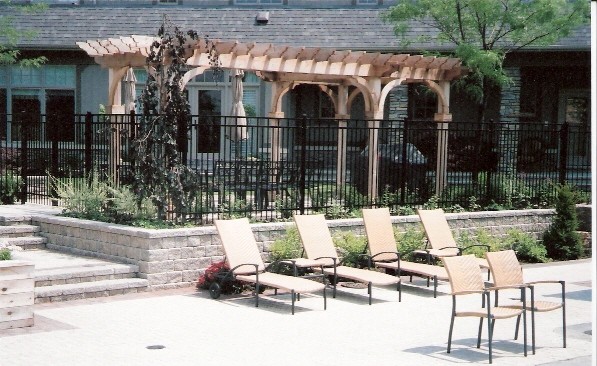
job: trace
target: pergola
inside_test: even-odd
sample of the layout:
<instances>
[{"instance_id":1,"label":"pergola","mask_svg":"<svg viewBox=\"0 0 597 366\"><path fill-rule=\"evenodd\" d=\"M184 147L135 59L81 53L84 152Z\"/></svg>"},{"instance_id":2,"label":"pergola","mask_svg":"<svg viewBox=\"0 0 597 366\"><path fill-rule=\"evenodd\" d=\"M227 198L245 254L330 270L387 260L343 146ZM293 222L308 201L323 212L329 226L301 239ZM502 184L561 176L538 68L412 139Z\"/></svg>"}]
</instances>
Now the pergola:
<instances>
[{"instance_id":1,"label":"pergola","mask_svg":"<svg viewBox=\"0 0 597 366\"><path fill-rule=\"evenodd\" d=\"M450 82L467 72L458 58L329 49L313 47L296 47L263 43L241 43L237 41L213 40L209 43L204 39L186 41L189 70L184 76L183 83L187 82L211 67L209 56L210 48L215 46L221 67L227 69L239 69L255 72L258 76L272 85L271 108L268 114L274 124L285 115L282 109L282 98L290 90L300 83L316 84L329 95L335 107L335 116L339 123L338 134L345 134L351 104L360 93L364 97L365 113L371 133L368 138L369 150L369 169L372 173L368 178L368 189L370 197L376 197L378 190L378 161L376 155L378 143L378 133L388 93L396 86L403 83L423 83L438 95L437 111L434 116L438 131L438 146L435 189L437 194L446 186L447 172L447 145L448 123L451 119L449 108ZM151 45L155 38L146 36L131 36L76 43L77 45L95 59L96 63L109 70L109 80L108 113L123 113L121 82L130 67L147 67L146 61ZM345 166L347 146L345 136L339 136L337 150L338 166ZM271 134L272 159L279 160L281 149L278 128ZM345 172L338 169L336 179L337 185L345 184Z\"/></svg>"}]
</instances>

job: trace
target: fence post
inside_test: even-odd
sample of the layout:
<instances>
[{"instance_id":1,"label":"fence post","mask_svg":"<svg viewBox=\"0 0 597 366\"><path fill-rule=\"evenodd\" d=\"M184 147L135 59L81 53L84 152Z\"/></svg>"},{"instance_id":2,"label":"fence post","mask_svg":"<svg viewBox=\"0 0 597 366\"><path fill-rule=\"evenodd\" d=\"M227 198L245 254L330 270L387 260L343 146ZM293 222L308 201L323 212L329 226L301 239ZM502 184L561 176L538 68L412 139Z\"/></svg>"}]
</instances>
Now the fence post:
<instances>
[{"instance_id":1,"label":"fence post","mask_svg":"<svg viewBox=\"0 0 597 366\"><path fill-rule=\"evenodd\" d=\"M406 197L407 177L406 172L408 168L408 163L409 163L407 154L408 134L408 120L404 120L402 132L403 134L402 138L398 141L402 141L401 148L401 165L399 173L400 195L400 205L404 205ZM383 174L390 174L390 172L386 172ZM388 158L392 158L389 155Z\"/></svg>"},{"instance_id":2,"label":"fence post","mask_svg":"<svg viewBox=\"0 0 597 366\"><path fill-rule=\"evenodd\" d=\"M27 201L28 183L27 179L28 161L28 145L30 126L25 120L20 120L21 132L21 137L22 135L21 146L20 160L21 166L21 179L22 183L21 188L21 204L25 204Z\"/></svg>"},{"instance_id":3,"label":"fence post","mask_svg":"<svg viewBox=\"0 0 597 366\"><path fill-rule=\"evenodd\" d=\"M560 132L560 140L559 163L559 184L565 184L566 180L567 166L568 148L569 134L569 126L568 122L563 122Z\"/></svg>"},{"instance_id":4,"label":"fence post","mask_svg":"<svg viewBox=\"0 0 597 366\"><path fill-rule=\"evenodd\" d=\"M307 140L306 121L307 117L304 113L299 122L299 141L301 149L299 171L300 169L299 180L299 211L301 215L305 213L305 186L306 164L306 152Z\"/></svg>"},{"instance_id":5,"label":"fence post","mask_svg":"<svg viewBox=\"0 0 597 366\"><path fill-rule=\"evenodd\" d=\"M84 153L85 175L88 176L92 170L92 116L91 112L87 112L85 118L84 144Z\"/></svg>"}]
</instances>

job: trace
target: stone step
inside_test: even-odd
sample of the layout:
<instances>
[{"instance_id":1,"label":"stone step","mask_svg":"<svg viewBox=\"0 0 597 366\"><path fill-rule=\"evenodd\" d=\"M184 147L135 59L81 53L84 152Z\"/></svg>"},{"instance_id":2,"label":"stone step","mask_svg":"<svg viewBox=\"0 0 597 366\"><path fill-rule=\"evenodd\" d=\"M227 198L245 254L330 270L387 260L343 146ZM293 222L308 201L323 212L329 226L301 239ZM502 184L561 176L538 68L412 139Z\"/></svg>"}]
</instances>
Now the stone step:
<instances>
[{"instance_id":1,"label":"stone step","mask_svg":"<svg viewBox=\"0 0 597 366\"><path fill-rule=\"evenodd\" d=\"M0 216L0 226L26 225L30 225L31 223L31 216L15 215L2 215L4 216Z\"/></svg>"},{"instance_id":2,"label":"stone step","mask_svg":"<svg viewBox=\"0 0 597 366\"><path fill-rule=\"evenodd\" d=\"M35 303L41 303L66 301L90 298L103 297L132 293L142 292L146 290L148 285L148 281L144 279L134 278L125 278L123 279L117 279L78 283L38 287L35 288Z\"/></svg>"},{"instance_id":3,"label":"stone step","mask_svg":"<svg viewBox=\"0 0 597 366\"><path fill-rule=\"evenodd\" d=\"M16 225L0 226L0 238L10 238L26 236L33 236L39 232L40 230L39 226L24 224L20 225Z\"/></svg>"},{"instance_id":4,"label":"stone step","mask_svg":"<svg viewBox=\"0 0 597 366\"><path fill-rule=\"evenodd\" d=\"M91 264L69 267L52 268L35 270L34 275L36 287L41 287L68 284L74 284L78 283L130 278L134 278L137 276L138 266L126 264Z\"/></svg>"},{"instance_id":5,"label":"stone step","mask_svg":"<svg viewBox=\"0 0 597 366\"><path fill-rule=\"evenodd\" d=\"M8 245L20 247L25 250L42 249L46 248L47 238L43 237L33 236L25 236L21 237L12 237L3 239L8 243Z\"/></svg>"}]
</instances>

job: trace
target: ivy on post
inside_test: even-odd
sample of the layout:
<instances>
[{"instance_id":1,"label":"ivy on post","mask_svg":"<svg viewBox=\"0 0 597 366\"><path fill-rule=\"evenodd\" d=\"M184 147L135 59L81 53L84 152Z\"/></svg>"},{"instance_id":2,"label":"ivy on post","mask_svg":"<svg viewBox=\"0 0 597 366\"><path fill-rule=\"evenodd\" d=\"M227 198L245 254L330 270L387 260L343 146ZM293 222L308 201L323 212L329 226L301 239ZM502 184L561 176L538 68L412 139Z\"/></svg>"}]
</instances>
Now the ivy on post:
<instances>
[{"instance_id":1,"label":"ivy on post","mask_svg":"<svg viewBox=\"0 0 597 366\"><path fill-rule=\"evenodd\" d=\"M192 54L192 48L187 46L200 39L195 31L184 32L172 24L165 16L156 40L152 43L147 61L148 78L141 96L142 110L139 129L132 144L131 152L134 168L133 188L137 194L139 202L146 198L151 198L157 208L158 219L172 221L179 223L184 222L191 204L196 197L200 180L198 174L190 170L182 159L180 135L186 136L191 114L190 107L182 86L182 78L188 70L186 61ZM210 58L214 67L218 66L218 55L211 46ZM209 44L209 40L204 40Z\"/></svg>"}]
</instances>

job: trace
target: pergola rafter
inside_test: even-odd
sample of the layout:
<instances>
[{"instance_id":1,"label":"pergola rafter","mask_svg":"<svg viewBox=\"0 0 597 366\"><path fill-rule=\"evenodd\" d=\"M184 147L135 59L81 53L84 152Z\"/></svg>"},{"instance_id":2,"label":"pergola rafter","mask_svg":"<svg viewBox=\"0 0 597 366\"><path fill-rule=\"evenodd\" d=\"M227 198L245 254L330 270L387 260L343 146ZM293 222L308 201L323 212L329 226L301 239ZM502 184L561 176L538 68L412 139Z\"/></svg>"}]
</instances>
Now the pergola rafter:
<instances>
[{"instance_id":1,"label":"pergola rafter","mask_svg":"<svg viewBox=\"0 0 597 366\"><path fill-rule=\"evenodd\" d=\"M219 66L225 69L240 69L254 72L264 80L273 83L271 106L269 117L276 118L284 117L281 99L293 86L303 83L320 84L333 101L338 119L349 119L350 104L357 94L348 92L348 86L355 86L365 100L365 114L371 127L378 127L383 116L385 99L392 88L402 83L425 83L438 95L438 105L435 117L441 137L438 144L438 162L436 180L436 193L442 190L446 183L447 122L451 120L449 109L449 86L451 81L463 75L466 71L457 58L344 50L316 47L299 47L266 43L247 43L223 40L188 39L185 46L188 51L187 65L192 68L183 79L185 83L211 66L210 53L213 46L219 57ZM134 35L129 37L122 37L76 43L101 65L109 69L109 113L119 113L121 108L119 83L128 67L145 67L152 43L157 39L151 37ZM369 194L374 198L377 194L377 138L375 130L369 138L370 150L369 165L373 173L369 179ZM344 165L346 146L338 145L338 163ZM274 135L272 141L272 157L277 160L280 151ZM343 184L344 176L338 175L337 184ZM346 139L337 139L345 144Z\"/></svg>"}]
</instances>

